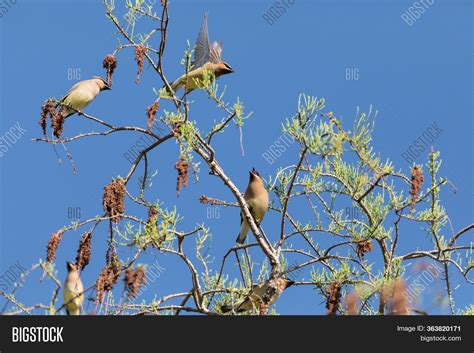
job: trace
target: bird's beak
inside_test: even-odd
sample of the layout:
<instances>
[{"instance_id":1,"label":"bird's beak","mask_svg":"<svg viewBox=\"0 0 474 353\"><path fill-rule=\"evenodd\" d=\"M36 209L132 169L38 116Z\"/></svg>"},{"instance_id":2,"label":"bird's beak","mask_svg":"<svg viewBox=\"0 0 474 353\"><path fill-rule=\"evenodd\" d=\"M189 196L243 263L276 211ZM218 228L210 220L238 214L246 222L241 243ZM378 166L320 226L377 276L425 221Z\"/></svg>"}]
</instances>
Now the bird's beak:
<instances>
[{"instance_id":1,"label":"bird's beak","mask_svg":"<svg viewBox=\"0 0 474 353\"><path fill-rule=\"evenodd\" d=\"M228 64L227 63L223 63L224 67L224 73L227 74L234 73L234 71L232 67Z\"/></svg>"},{"instance_id":2,"label":"bird's beak","mask_svg":"<svg viewBox=\"0 0 474 353\"><path fill-rule=\"evenodd\" d=\"M68 261L67 263L67 267L68 271L70 271L74 269L74 265L73 263Z\"/></svg>"},{"instance_id":3,"label":"bird's beak","mask_svg":"<svg viewBox=\"0 0 474 353\"><path fill-rule=\"evenodd\" d=\"M295 284L295 282L291 280L287 279L286 278L287 284L287 288Z\"/></svg>"},{"instance_id":4,"label":"bird's beak","mask_svg":"<svg viewBox=\"0 0 474 353\"><path fill-rule=\"evenodd\" d=\"M104 90L112 90L112 87L110 85L106 84L104 88Z\"/></svg>"}]
</instances>

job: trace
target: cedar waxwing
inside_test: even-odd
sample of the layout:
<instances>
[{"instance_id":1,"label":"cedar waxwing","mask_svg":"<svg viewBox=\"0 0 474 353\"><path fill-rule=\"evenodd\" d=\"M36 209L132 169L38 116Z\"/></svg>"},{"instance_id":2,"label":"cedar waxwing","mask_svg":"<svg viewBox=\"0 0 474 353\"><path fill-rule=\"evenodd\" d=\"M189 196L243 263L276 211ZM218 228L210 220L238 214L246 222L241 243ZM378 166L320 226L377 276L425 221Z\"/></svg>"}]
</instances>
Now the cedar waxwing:
<instances>
[{"instance_id":1,"label":"cedar waxwing","mask_svg":"<svg viewBox=\"0 0 474 353\"><path fill-rule=\"evenodd\" d=\"M269 196L262 179L254 167L250 173L249 183L244 195L244 198L247 202L249 206L250 211L255 220L259 225L262 220L264 216L268 209L269 205ZM248 233L250 229L250 227L242 213L241 214L241 226L239 234L236 240L237 244L243 244Z\"/></svg>"},{"instance_id":2,"label":"cedar waxwing","mask_svg":"<svg viewBox=\"0 0 474 353\"><path fill-rule=\"evenodd\" d=\"M63 293L64 304L65 304L68 315L80 315L82 305L84 298L83 291L84 291L82 282L80 278L78 269L76 265L70 262L67 262L68 275L64 284Z\"/></svg>"},{"instance_id":3,"label":"cedar waxwing","mask_svg":"<svg viewBox=\"0 0 474 353\"><path fill-rule=\"evenodd\" d=\"M253 286L252 290L245 299L237 302L221 306L222 313L226 313L230 311L239 312L251 311L253 309L259 310L262 304L268 308L278 299L285 289L294 284L294 282L288 279L281 277L270 281L266 281Z\"/></svg>"},{"instance_id":4,"label":"cedar waxwing","mask_svg":"<svg viewBox=\"0 0 474 353\"><path fill-rule=\"evenodd\" d=\"M95 76L91 79L81 81L75 84L61 100L61 103L71 106L77 110L81 111L92 102L99 93L104 90L111 90L110 85L103 79L99 77ZM66 106L62 106L62 114L64 118L65 118L76 113L73 109L71 109Z\"/></svg>"},{"instance_id":5,"label":"cedar waxwing","mask_svg":"<svg viewBox=\"0 0 474 353\"><path fill-rule=\"evenodd\" d=\"M207 12L204 16L202 26L194 48L194 57L191 66L191 71L183 75L171 84L171 88L176 92L181 88L185 86L188 93L197 88L205 70L211 72L215 79L223 75L232 73L234 72L231 66L222 60L221 56L222 52L222 42L219 43L215 42L211 45L208 32L207 23Z\"/></svg>"}]
</instances>

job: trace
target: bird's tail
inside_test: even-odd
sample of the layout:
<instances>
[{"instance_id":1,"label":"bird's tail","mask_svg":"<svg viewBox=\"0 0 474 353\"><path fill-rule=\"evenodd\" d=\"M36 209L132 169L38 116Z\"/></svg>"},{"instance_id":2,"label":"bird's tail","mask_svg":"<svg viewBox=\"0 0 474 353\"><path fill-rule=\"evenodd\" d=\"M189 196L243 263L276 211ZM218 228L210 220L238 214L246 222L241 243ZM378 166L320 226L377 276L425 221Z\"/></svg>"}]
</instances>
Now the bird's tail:
<instances>
[{"instance_id":1,"label":"bird's tail","mask_svg":"<svg viewBox=\"0 0 474 353\"><path fill-rule=\"evenodd\" d=\"M246 238L250 228L245 220L244 220L241 225L241 228L237 238L236 241L239 245L242 245L244 242Z\"/></svg>"},{"instance_id":2,"label":"bird's tail","mask_svg":"<svg viewBox=\"0 0 474 353\"><path fill-rule=\"evenodd\" d=\"M64 119L65 119L75 114L76 113L75 111L67 110L62 110L62 113L61 113Z\"/></svg>"}]
</instances>

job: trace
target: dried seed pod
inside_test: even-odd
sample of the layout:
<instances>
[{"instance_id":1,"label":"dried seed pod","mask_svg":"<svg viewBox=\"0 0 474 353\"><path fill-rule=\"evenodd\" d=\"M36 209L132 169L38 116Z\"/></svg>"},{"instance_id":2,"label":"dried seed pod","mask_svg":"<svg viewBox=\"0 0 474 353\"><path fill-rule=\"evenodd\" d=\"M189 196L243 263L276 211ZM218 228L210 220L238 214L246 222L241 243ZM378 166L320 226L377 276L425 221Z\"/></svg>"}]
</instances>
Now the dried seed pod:
<instances>
[{"instance_id":1,"label":"dried seed pod","mask_svg":"<svg viewBox=\"0 0 474 353\"><path fill-rule=\"evenodd\" d=\"M104 266L101 271L96 281L95 285L95 289L97 293L96 302L102 303L104 296L105 292L112 290L114 286L117 282L118 278L121 275L116 273L111 266Z\"/></svg>"},{"instance_id":2,"label":"dried seed pod","mask_svg":"<svg viewBox=\"0 0 474 353\"><path fill-rule=\"evenodd\" d=\"M134 269L129 268L125 271L124 282L128 297L132 299L136 298L141 286L147 283L145 271L142 266L139 266Z\"/></svg>"},{"instance_id":3,"label":"dried seed pod","mask_svg":"<svg viewBox=\"0 0 474 353\"><path fill-rule=\"evenodd\" d=\"M114 71L117 66L117 61L114 55L110 54L106 55L103 61L103 66L106 70L106 79L109 85L112 85L112 76Z\"/></svg>"},{"instance_id":4,"label":"dried seed pod","mask_svg":"<svg viewBox=\"0 0 474 353\"><path fill-rule=\"evenodd\" d=\"M410 206L410 211L413 212L414 210L415 205L417 201L417 197L421 189L424 179L421 168L417 166L414 166L411 172L411 188L409 192L412 196L412 198Z\"/></svg>"},{"instance_id":5,"label":"dried seed pod","mask_svg":"<svg viewBox=\"0 0 474 353\"><path fill-rule=\"evenodd\" d=\"M76 262L77 267L81 269L82 270L89 264L91 256L91 247L92 233L88 232L87 232L82 235L80 242L79 247L77 251Z\"/></svg>"},{"instance_id":6,"label":"dried seed pod","mask_svg":"<svg viewBox=\"0 0 474 353\"><path fill-rule=\"evenodd\" d=\"M136 59L138 69L137 70L137 75L135 81L137 84L140 82L140 76L142 72L143 66L143 62L144 62L143 58L147 50L145 46L141 45L137 45L135 49L135 61Z\"/></svg>"},{"instance_id":7,"label":"dried seed pod","mask_svg":"<svg viewBox=\"0 0 474 353\"><path fill-rule=\"evenodd\" d=\"M327 311L327 315L335 315L339 306L341 297L341 284L337 281L336 281L329 284L327 290L327 301L326 305Z\"/></svg>"},{"instance_id":8,"label":"dried seed pod","mask_svg":"<svg viewBox=\"0 0 474 353\"><path fill-rule=\"evenodd\" d=\"M62 113L61 114L62 108L57 109L59 110L54 110L54 115L52 112L51 117L51 125L53 129L53 133L58 139L61 138L62 133L64 130L64 123L65 119Z\"/></svg>"},{"instance_id":9,"label":"dried seed pod","mask_svg":"<svg viewBox=\"0 0 474 353\"><path fill-rule=\"evenodd\" d=\"M60 232L52 233L48 242L47 249L46 263L51 263L55 260L57 250L60 244L60 242L62 238L63 232L59 231Z\"/></svg>"},{"instance_id":10,"label":"dried seed pod","mask_svg":"<svg viewBox=\"0 0 474 353\"><path fill-rule=\"evenodd\" d=\"M121 219L125 211L125 197L126 189L124 180L120 179L112 180L108 185L104 187L103 202L103 208L107 213L109 217L113 217L111 221L118 223Z\"/></svg>"},{"instance_id":11,"label":"dried seed pod","mask_svg":"<svg viewBox=\"0 0 474 353\"><path fill-rule=\"evenodd\" d=\"M46 137L47 133L46 129L47 127L47 118L50 113L50 108L55 109L55 105L53 101L49 100L41 107L41 117L39 121L39 123L42 128L43 135Z\"/></svg>"},{"instance_id":12,"label":"dried seed pod","mask_svg":"<svg viewBox=\"0 0 474 353\"><path fill-rule=\"evenodd\" d=\"M372 251L373 247L373 243L372 239L367 239L369 240L362 240L358 242L357 243L357 254L359 258L363 258L365 254Z\"/></svg>"},{"instance_id":13,"label":"dried seed pod","mask_svg":"<svg viewBox=\"0 0 474 353\"><path fill-rule=\"evenodd\" d=\"M39 123L42 128L43 135L47 138L46 136L47 132L46 131L47 117L50 116L51 126L53 129L53 135L60 139L62 133L64 129L64 123L65 119L62 113L62 108L60 107L56 109L57 104L52 100L50 98L42 107L41 117Z\"/></svg>"},{"instance_id":14,"label":"dried seed pod","mask_svg":"<svg viewBox=\"0 0 474 353\"><path fill-rule=\"evenodd\" d=\"M186 162L182 156L176 164L175 163L175 168L178 172L177 184L176 191L177 189L177 194L179 197L182 187L186 187L188 183L189 165L187 161Z\"/></svg>"},{"instance_id":15,"label":"dried seed pod","mask_svg":"<svg viewBox=\"0 0 474 353\"><path fill-rule=\"evenodd\" d=\"M121 269L119 260L116 251L115 246L109 245L106 255L106 265L102 269L100 274L96 281L95 285L95 289L97 293L96 302L102 303L104 296L105 292L112 290L121 274Z\"/></svg>"},{"instance_id":16,"label":"dried seed pod","mask_svg":"<svg viewBox=\"0 0 474 353\"><path fill-rule=\"evenodd\" d=\"M219 203L219 201L215 199L209 197L205 195L201 195L199 198L199 202L203 204L207 204L210 203L212 205L218 205Z\"/></svg>"},{"instance_id":17,"label":"dried seed pod","mask_svg":"<svg viewBox=\"0 0 474 353\"><path fill-rule=\"evenodd\" d=\"M147 130L150 131L151 131L155 120L155 117L159 107L158 101L155 101L154 103L146 108L147 122Z\"/></svg>"}]
</instances>

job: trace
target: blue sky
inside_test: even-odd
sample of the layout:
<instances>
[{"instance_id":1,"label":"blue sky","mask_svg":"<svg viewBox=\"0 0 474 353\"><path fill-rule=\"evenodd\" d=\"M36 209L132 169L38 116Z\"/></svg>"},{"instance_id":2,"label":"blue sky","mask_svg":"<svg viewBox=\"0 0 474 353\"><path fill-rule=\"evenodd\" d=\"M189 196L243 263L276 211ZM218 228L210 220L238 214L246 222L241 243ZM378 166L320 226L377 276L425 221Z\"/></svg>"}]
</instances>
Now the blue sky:
<instances>
[{"instance_id":1,"label":"blue sky","mask_svg":"<svg viewBox=\"0 0 474 353\"><path fill-rule=\"evenodd\" d=\"M473 222L474 214L472 79L472 5L470 1L437 1L410 27L400 16L412 5L412 1L307 1L298 0L271 26L262 17L275 2L270 1L177 1L170 4L171 17L164 67L169 80L182 74L180 63L188 39L194 44L204 11L209 11L210 40L222 40L224 44L223 58L234 67L235 74L225 76L219 83L227 86L226 100L233 102L239 97L253 114L244 127L245 156L240 155L239 132L234 126L215 138L217 156L227 173L243 191L246 186L249 170L255 166L263 176L275 175L277 168L294 163L298 157L298 147L292 146L272 166L261 156L281 135L281 123L295 112L298 95L302 93L326 98L326 110L343 117L345 126L350 127L357 110L368 111L371 105L378 113L373 143L376 151L407 173L411 165L401 156L429 126L436 123L443 131L433 144L440 151L443 162L440 174L449 177L459 190L456 194L448 186L441 194L455 232ZM48 1L18 0L0 19L0 137L17 123L28 132L0 158L0 275L19 260L26 268L43 256L50 233L69 223L68 208L80 208L82 220L102 213L102 189L114 176L125 176L131 165L123 155L141 135L130 133L118 133L105 137L92 137L67 144L77 166L79 173L75 176L60 146L64 164L60 165L50 145L30 141L42 134L38 123L41 104L50 96L60 97L77 81L67 73L80 72L80 80L104 74L101 59L117 45L115 29L105 17L103 5L98 1ZM232 201L232 196L215 177L208 176L203 165L200 183L190 183L178 199L175 194L176 172L173 168L179 153L175 143L170 141L149 155L150 169L159 171L147 198L163 200L170 209L174 204L185 218L181 225L182 230L190 230L200 221L211 227L213 252L217 267L222 256L233 243L238 230L238 209L219 208L219 218L207 219L208 207L198 203L201 194ZM145 66L140 85L134 83L136 68L132 51L119 54L113 90L104 93L84 111L114 124L146 126L145 108L154 100L153 88L159 88L161 83L155 73ZM144 295L145 300L189 287L189 274L179 261L150 252L141 259L143 263L158 261L166 270ZM310 287L289 288L277 303L277 311L283 314L324 314L323 298ZM194 92L191 117L204 130L223 115L202 92ZM92 262L83 274L85 287L92 285L104 263L106 226L94 233ZM17 296L27 304L49 301L52 285L47 282L41 284L34 275ZM81 231L64 235L56 260L60 280L66 275L65 260L74 260ZM428 237L419 228L408 228L398 250L400 254L427 245ZM456 307L462 308L473 301L472 288L452 269ZM76 117L67 120L64 137L99 128ZM278 218L270 214L263 224L268 234L276 234ZM419 305L433 313L447 313L447 308L433 308L425 302ZM346 80L347 71L357 72L358 80ZM436 283L425 296L434 296L441 283ZM464 236L463 245L472 241L472 233ZM423 164L426 160L426 152L415 161ZM146 217L144 210L137 210L139 216Z\"/></svg>"}]
</instances>

